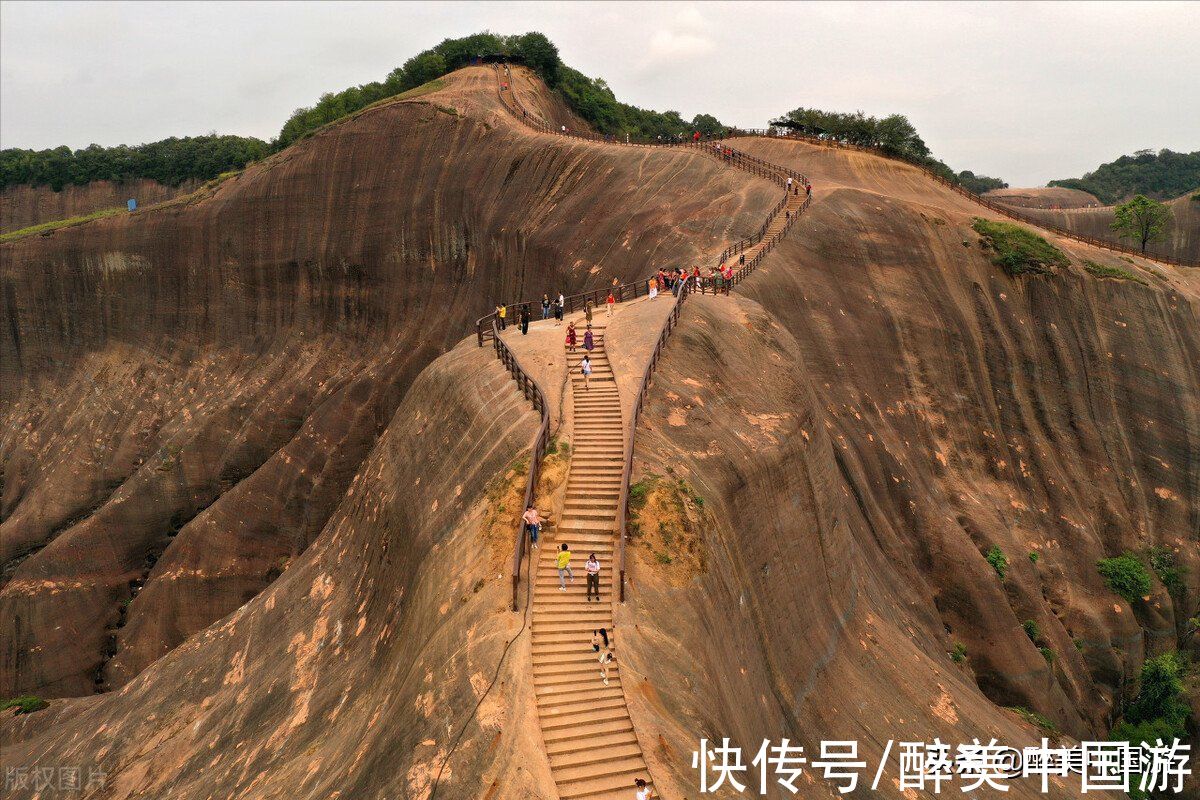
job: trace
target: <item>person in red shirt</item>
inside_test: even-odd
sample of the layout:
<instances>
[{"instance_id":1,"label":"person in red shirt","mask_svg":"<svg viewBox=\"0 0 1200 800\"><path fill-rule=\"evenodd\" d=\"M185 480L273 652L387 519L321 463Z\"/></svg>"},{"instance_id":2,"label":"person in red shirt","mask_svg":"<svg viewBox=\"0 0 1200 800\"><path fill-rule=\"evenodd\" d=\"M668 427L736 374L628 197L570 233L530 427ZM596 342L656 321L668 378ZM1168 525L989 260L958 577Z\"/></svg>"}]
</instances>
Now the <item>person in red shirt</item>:
<instances>
[{"instance_id":1,"label":"person in red shirt","mask_svg":"<svg viewBox=\"0 0 1200 800\"><path fill-rule=\"evenodd\" d=\"M606 308L607 316L611 317L613 314L616 300L614 295L610 289L606 299Z\"/></svg>"},{"instance_id":2,"label":"person in red shirt","mask_svg":"<svg viewBox=\"0 0 1200 800\"><path fill-rule=\"evenodd\" d=\"M700 139L701 135L699 131L695 131L693 137L693 141L697 143Z\"/></svg>"}]
</instances>

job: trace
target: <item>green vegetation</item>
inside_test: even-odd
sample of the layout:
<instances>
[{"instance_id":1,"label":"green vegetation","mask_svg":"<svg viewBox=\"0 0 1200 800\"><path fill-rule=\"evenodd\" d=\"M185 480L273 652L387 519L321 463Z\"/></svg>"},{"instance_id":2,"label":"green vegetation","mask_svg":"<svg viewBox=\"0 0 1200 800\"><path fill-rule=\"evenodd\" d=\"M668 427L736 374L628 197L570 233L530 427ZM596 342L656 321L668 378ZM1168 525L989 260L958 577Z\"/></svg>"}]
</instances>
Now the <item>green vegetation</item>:
<instances>
[{"instance_id":1,"label":"green vegetation","mask_svg":"<svg viewBox=\"0 0 1200 800\"><path fill-rule=\"evenodd\" d=\"M49 703L41 698L31 695L23 695L5 701L0 704L0 711L5 711L16 708L16 714L30 714L47 707Z\"/></svg>"},{"instance_id":2,"label":"green vegetation","mask_svg":"<svg viewBox=\"0 0 1200 800\"><path fill-rule=\"evenodd\" d=\"M1149 242L1161 240L1166 237L1166 230L1173 216L1171 209L1166 205L1139 194L1127 202L1114 207L1115 218L1110 227L1121 238L1127 238L1139 243L1143 254Z\"/></svg>"},{"instance_id":3,"label":"green vegetation","mask_svg":"<svg viewBox=\"0 0 1200 800\"><path fill-rule=\"evenodd\" d=\"M1037 712L1033 712L1026 708L1017 706L1019 707L1009 707L1009 710L1017 714L1025 721L1049 733L1057 733L1057 727L1053 722L1043 715Z\"/></svg>"},{"instance_id":4,"label":"green vegetation","mask_svg":"<svg viewBox=\"0 0 1200 800\"><path fill-rule=\"evenodd\" d=\"M996 189L1008 188L1008 183L998 178L994 178L982 175L977 175L967 169L957 174L957 182L964 188L976 194L981 194Z\"/></svg>"},{"instance_id":5,"label":"green vegetation","mask_svg":"<svg viewBox=\"0 0 1200 800\"><path fill-rule=\"evenodd\" d=\"M1081 178L1049 181L1049 185L1083 190L1089 192L1106 204L1114 204L1138 194L1159 199L1170 199L1181 195L1200 186L1200 152L1180 153L1165 149L1156 152L1146 149L1119 158L1112 162L1104 164Z\"/></svg>"},{"instance_id":6,"label":"green vegetation","mask_svg":"<svg viewBox=\"0 0 1200 800\"><path fill-rule=\"evenodd\" d=\"M1117 557L1104 559L1097 562L1097 568L1112 590L1132 604L1149 593L1151 589L1151 579L1144 565L1130 552Z\"/></svg>"},{"instance_id":7,"label":"green vegetation","mask_svg":"<svg viewBox=\"0 0 1200 800\"><path fill-rule=\"evenodd\" d=\"M1178 564L1175 552L1163 547L1151 547L1147 554L1149 563L1151 568L1172 596L1178 596L1185 590L1183 578L1187 568Z\"/></svg>"},{"instance_id":8,"label":"green vegetation","mask_svg":"<svg viewBox=\"0 0 1200 800\"><path fill-rule=\"evenodd\" d=\"M1141 670L1138 693L1126 708L1121 720L1110 733L1110 740L1152 744L1158 739L1168 742L1177 738L1182 740L1187 737L1188 704L1184 697L1182 677L1184 669L1179 655L1173 652L1146 659Z\"/></svg>"},{"instance_id":9,"label":"green vegetation","mask_svg":"<svg viewBox=\"0 0 1200 800\"><path fill-rule=\"evenodd\" d=\"M1055 656L1052 650L1046 646L1039 646L1038 650L1046 661L1051 664L1055 661Z\"/></svg>"},{"instance_id":10,"label":"green vegetation","mask_svg":"<svg viewBox=\"0 0 1200 800\"><path fill-rule=\"evenodd\" d=\"M1002 582L1005 579L1009 561L1001 549L994 544L985 555L985 559L993 568Z\"/></svg>"},{"instance_id":11,"label":"green vegetation","mask_svg":"<svg viewBox=\"0 0 1200 800\"><path fill-rule=\"evenodd\" d=\"M88 214L59 220L53 220L13 231L0 235L0 242L5 242L53 230L120 214L128 213L125 207L112 207L92 212Z\"/></svg>"},{"instance_id":12,"label":"green vegetation","mask_svg":"<svg viewBox=\"0 0 1200 800\"><path fill-rule=\"evenodd\" d=\"M1012 276L1027 274L1051 274L1056 267L1066 267L1070 261L1063 253L1040 236L1025 228L1011 223L988 220L976 216L972 228L985 239L987 246L995 252L991 262L1002 267Z\"/></svg>"},{"instance_id":13,"label":"green vegetation","mask_svg":"<svg viewBox=\"0 0 1200 800\"><path fill-rule=\"evenodd\" d=\"M1031 641L1036 642L1040 637L1040 630L1036 621L1029 619L1024 622L1022 626L1026 634Z\"/></svg>"},{"instance_id":14,"label":"green vegetation","mask_svg":"<svg viewBox=\"0 0 1200 800\"><path fill-rule=\"evenodd\" d=\"M644 507L648 493L655 483L656 476L649 476L630 485L628 496L629 505L631 509L636 510Z\"/></svg>"},{"instance_id":15,"label":"green vegetation","mask_svg":"<svg viewBox=\"0 0 1200 800\"><path fill-rule=\"evenodd\" d=\"M967 656L967 651L965 646L960 642L956 642L953 647L949 655L952 661L957 664L963 663Z\"/></svg>"},{"instance_id":16,"label":"green vegetation","mask_svg":"<svg viewBox=\"0 0 1200 800\"><path fill-rule=\"evenodd\" d=\"M59 192L67 185L81 185L100 180L120 182L138 179L150 179L169 186L178 186L186 180L208 180L228 171L240 169L250 162L262 158L270 152L270 146L261 140L249 137L211 135L196 137L173 138L132 147L124 145L106 148L95 144L75 152L66 146L40 151L11 148L0 150L0 188L23 184L38 186L46 185Z\"/></svg>"},{"instance_id":17,"label":"green vegetation","mask_svg":"<svg viewBox=\"0 0 1200 800\"><path fill-rule=\"evenodd\" d=\"M1031 563L1036 564L1039 560L1040 556L1038 552L1034 551L1030 551L1028 554L1028 557Z\"/></svg>"},{"instance_id":18,"label":"green vegetation","mask_svg":"<svg viewBox=\"0 0 1200 800\"><path fill-rule=\"evenodd\" d=\"M1125 268L1104 265L1088 260L1084 260L1083 265L1086 271L1093 276L1100 278L1107 278L1132 281L1144 285L1149 285L1146 281Z\"/></svg>"}]
</instances>

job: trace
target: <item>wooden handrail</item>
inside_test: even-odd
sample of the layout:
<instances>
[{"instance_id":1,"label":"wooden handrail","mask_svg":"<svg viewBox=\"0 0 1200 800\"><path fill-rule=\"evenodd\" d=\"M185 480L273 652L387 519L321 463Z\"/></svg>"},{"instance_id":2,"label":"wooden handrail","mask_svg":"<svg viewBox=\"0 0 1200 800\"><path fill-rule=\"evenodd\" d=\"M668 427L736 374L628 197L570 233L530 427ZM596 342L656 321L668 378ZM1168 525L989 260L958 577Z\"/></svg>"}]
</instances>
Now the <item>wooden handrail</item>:
<instances>
[{"instance_id":1,"label":"wooden handrail","mask_svg":"<svg viewBox=\"0 0 1200 800\"><path fill-rule=\"evenodd\" d=\"M1162 263L1188 267L1200 267L1200 261L1189 261L1165 255L1144 253L1137 249L1120 243L1078 233L1024 214L1017 209L988 199L938 174L929 168L878 148L854 144L833 139L825 139L796 133L778 134L772 129L739 129L728 134L733 138L740 136L772 138L803 141L829 148L853 150L870 154L909 165L925 173L928 177L961 195L1002 215L1051 232L1060 236L1110 250L1137 256Z\"/></svg>"},{"instance_id":2,"label":"wooden handrail","mask_svg":"<svg viewBox=\"0 0 1200 800\"><path fill-rule=\"evenodd\" d=\"M688 278L684 280L679 288L670 312L663 324L653 351L641 378L625 438L623 468L616 524L617 542L616 566L619 577L618 600L625 602L625 556L626 522L628 515L629 490L633 464L634 442L641 410L649 389L650 382L665 343L677 324L683 304L691 290L692 280Z\"/></svg>"},{"instance_id":3,"label":"wooden handrail","mask_svg":"<svg viewBox=\"0 0 1200 800\"><path fill-rule=\"evenodd\" d=\"M493 321L493 346L497 356L516 381L525 396L541 414L540 425L532 443L527 482L521 514L532 504L536 503L536 490L542 465L549 441L550 418L545 394L538 382L524 370L515 354L498 334L497 323ZM528 540L525 533L525 523L523 517L518 520L511 567L512 583L512 611L518 611L518 593L521 566Z\"/></svg>"},{"instance_id":4,"label":"wooden handrail","mask_svg":"<svg viewBox=\"0 0 1200 800\"><path fill-rule=\"evenodd\" d=\"M501 64L493 64L496 77L497 96L506 109L528 126L540 131L573 138L639 147L690 148L742 170L770 180L782 187L786 187L788 177L803 186L808 185L808 179L801 173L747 154L719 143L720 137L710 137L700 142L684 141L632 140L622 141L584 132L557 130L525 108L511 86L511 74L507 91L503 87ZM761 240L774 218L786 204L788 198L786 194L773 208L760 228L755 234L727 247L716 260L718 267L726 261L732 253L741 252ZM570 313L584 306L589 299L598 307L605 301L608 289L600 288L564 296L564 313ZM611 288L618 303L634 299L646 293L646 284L654 275L649 275L642 279ZM497 314L494 310L476 320L477 344L482 347L493 326ZM522 308L529 308L531 315L541 302L537 300L526 300L504 305L516 316Z\"/></svg>"}]
</instances>

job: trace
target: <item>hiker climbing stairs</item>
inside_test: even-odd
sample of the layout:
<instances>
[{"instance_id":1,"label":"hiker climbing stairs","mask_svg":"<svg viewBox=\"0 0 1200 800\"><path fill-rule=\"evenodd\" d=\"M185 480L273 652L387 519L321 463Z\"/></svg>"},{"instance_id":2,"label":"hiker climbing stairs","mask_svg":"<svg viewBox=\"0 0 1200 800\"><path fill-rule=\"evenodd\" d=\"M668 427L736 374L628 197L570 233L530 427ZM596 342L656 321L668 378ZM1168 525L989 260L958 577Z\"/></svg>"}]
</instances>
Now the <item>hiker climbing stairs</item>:
<instances>
[{"instance_id":1,"label":"hiker climbing stairs","mask_svg":"<svg viewBox=\"0 0 1200 800\"><path fill-rule=\"evenodd\" d=\"M625 701L622 685L621 652L613 627L615 530L623 467L624 429L620 399L605 347L605 324L594 324L595 347L591 353L592 373L587 387L579 370L585 351L581 345L566 355L571 383L574 433L563 510L553 533L543 538L536 556L532 622L532 663L538 718L559 798L631 798L635 779L651 780ZM617 662L608 667L608 685L602 679L598 657L591 644L593 630L606 628ZM593 552L600 563L600 600L587 600L584 562ZM570 547L574 581L568 578L563 592L556 566L556 553L564 542Z\"/></svg>"}]
</instances>

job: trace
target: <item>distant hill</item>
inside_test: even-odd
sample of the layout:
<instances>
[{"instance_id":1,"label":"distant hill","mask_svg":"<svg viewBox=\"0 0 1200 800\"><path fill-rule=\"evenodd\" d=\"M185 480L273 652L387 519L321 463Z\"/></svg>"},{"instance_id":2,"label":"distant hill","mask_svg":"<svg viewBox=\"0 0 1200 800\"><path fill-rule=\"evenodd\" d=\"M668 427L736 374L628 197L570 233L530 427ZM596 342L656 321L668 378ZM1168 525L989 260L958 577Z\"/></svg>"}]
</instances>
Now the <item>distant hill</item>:
<instances>
[{"instance_id":1,"label":"distant hill","mask_svg":"<svg viewBox=\"0 0 1200 800\"><path fill-rule=\"evenodd\" d=\"M1145 149L1104 164L1080 178L1049 181L1049 185L1081 190L1092 194L1106 204L1119 203L1136 194L1141 194L1161 200L1170 199L1200 187L1200 151L1189 153L1178 153L1165 148L1157 152Z\"/></svg>"}]
</instances>

